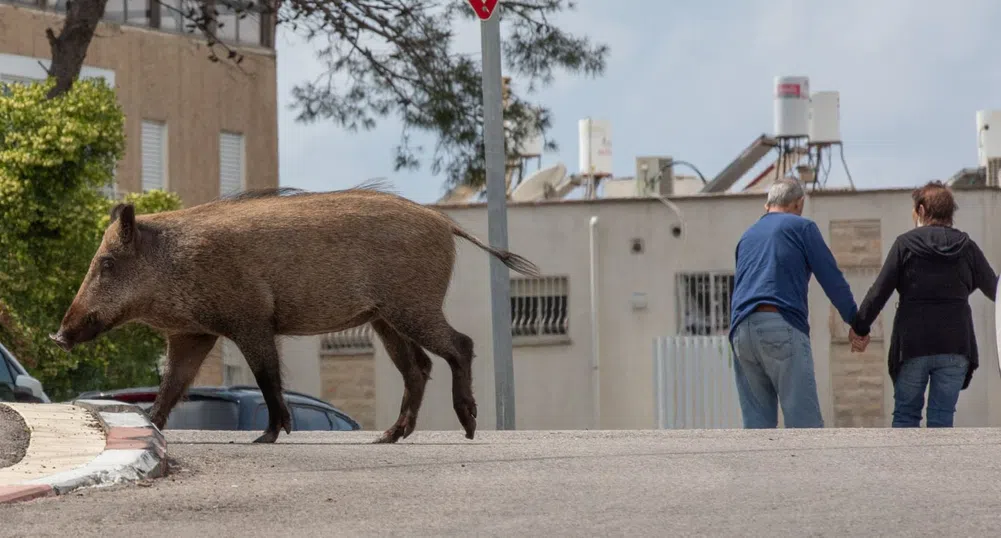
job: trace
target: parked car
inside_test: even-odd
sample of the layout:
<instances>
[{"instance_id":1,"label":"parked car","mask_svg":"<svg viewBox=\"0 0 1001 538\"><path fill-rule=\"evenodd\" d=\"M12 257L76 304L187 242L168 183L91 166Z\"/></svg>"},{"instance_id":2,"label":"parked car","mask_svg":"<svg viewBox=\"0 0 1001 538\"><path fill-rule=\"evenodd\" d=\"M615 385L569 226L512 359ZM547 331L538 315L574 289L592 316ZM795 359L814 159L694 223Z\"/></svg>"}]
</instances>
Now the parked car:
<instances>
[{"instance_id":1,"label":"parked car","mask_svg":"<svg viewBox=\"0 0 1001 538\"><path fill-rule=\"evenodd\" d=\"M51 401L43 389L42 383L30 375L9 350L0 343L0 401L5 401L39 403L50 403Z\"/></svg>"},{"instance_id":2,"label":"parked car","mask_svg":"<svg viewBox=\"0 0 1001 538\"><path fill-rule=\"evenodd\" d=\"M184 398L172 409L164 429L264 431L268 424L268 410L261 391L255 386L236 385L227 387L214 387L206 386L190 388ZM292 417L292 430L327 431L342 431L361 430L360 424L344 412L324 401L306 394L285 390L284 396ZM148 413L157 395L158 387L140 387L106 391L93 391L80 394L77 399L93 399L114 400L134 404Z\"/></svg>"}]
</instances>

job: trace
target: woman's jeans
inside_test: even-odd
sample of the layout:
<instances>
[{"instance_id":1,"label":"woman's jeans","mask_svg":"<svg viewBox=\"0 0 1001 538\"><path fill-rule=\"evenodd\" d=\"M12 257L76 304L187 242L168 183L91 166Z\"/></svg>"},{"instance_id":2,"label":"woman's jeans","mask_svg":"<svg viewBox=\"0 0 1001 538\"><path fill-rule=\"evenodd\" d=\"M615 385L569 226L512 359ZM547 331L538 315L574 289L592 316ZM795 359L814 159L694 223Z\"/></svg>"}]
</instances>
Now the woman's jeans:
<instances>
[{"instance_id":1,"label":"woman's jeans","mask_svg":"<svg viewBox=\"0 0 1001 538\"><path fill-rule=\"evenodd\" d=\"M956 404L968 369L968 359L961 355L945 354L909 358L902 362L894 384L894 395L895 405L893 416L892 427L920 427L925 391L929 384L926 427L952 427Z\"/></svg>"}]
</instances>

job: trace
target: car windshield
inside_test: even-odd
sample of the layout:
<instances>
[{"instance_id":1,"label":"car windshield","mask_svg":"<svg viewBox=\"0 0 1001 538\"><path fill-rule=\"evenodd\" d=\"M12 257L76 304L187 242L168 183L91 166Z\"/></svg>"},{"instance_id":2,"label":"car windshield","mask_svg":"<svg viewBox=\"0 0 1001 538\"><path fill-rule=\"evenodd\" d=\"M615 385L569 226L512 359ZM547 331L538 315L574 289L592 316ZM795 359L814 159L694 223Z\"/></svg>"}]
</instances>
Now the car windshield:
<instances>
[{"instance_id":1,"label":"car windshield","mask_svg":"<svg viewBox=\"0 0 1001 538\"><path fill-rule=\"evenodd\" d=\"M179 402L174 408L168 418L165 429L181 430L185 429L196 430L238 430L239 408L235 402L221 400L209 399L207 400L190 400ZM148 412L153 403L144 403L138 405Z\"/></svg>"}]
</instances>

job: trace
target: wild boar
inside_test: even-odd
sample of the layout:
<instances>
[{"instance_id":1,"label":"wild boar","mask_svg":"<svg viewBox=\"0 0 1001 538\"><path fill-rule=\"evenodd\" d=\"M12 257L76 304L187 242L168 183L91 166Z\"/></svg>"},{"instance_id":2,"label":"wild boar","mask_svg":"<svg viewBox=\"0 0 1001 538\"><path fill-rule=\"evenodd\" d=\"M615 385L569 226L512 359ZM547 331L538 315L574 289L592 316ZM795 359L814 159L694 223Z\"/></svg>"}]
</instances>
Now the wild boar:
<instances>
[{"instance_id":1,"label":"wild boar","mask_svg":"<svg viewBox=\"0 0 1001 538\"><path fill-rule=\"evenodd\" d=\"M281 393L283 386L276 336L318 335L370 323L402 376L405 385L398 421L374 442L392 443L413 433L432 363L424 348L443 358L451 368L453 407L467 439L474 439L477 411L472 389L473 340L449 325L442 308L456 258L454 236L463 237L521 274L538 275L538 267L521 256L488 246L440 212L371 186L330 192L307 192L291 189L251 191L180 210L137 216L132 205L119 203L111 210L111 221L77 293L52 340L66 351L126 322L140 322L161 331L167 342L167 364L150 419L161 430L172 408L184 394L219 337L231 339L244 355L268 404L269 427L254 442L274 443L281 429L291 433L290 416Z\"/></svg>"}]
</instances>

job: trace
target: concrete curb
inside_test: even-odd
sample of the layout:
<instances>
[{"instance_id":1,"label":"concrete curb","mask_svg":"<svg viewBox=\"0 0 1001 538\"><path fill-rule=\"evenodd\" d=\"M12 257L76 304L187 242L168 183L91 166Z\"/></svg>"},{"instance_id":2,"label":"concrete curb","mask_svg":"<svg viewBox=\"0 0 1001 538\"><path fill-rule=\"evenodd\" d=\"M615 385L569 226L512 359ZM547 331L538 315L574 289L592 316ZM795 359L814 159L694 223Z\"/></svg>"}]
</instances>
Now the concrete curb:
<instances>
[{"instance_id":1,"label":"concrete curb","mask_svg":"<svg viewBox=\"0 0 1001 538\"><path fill-rule=\"evenodd\" d=\"M113 401L97 400L75 400L72 404L87 410L96 418L104 430L106 441L104 450L87 464L73 469L14 485L0 486L0 504L23 501L51 495L60 495L83 487L106 486L124 482L164 476L167 470L166 441L161 433L137 406Z\"/></svg>"}]
</instances>

